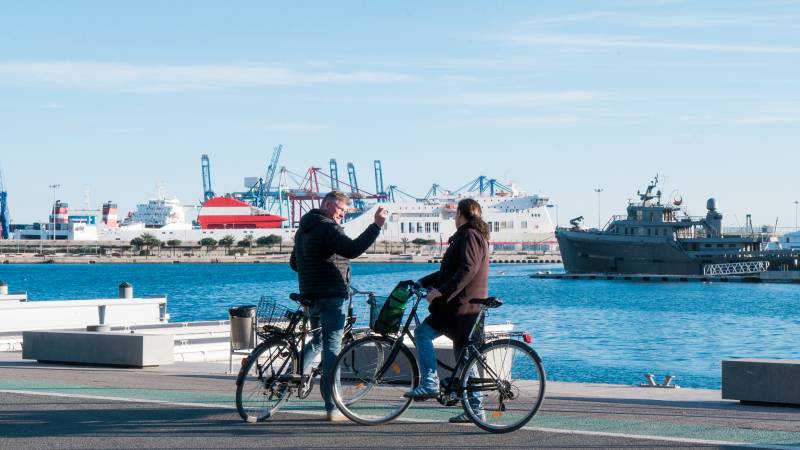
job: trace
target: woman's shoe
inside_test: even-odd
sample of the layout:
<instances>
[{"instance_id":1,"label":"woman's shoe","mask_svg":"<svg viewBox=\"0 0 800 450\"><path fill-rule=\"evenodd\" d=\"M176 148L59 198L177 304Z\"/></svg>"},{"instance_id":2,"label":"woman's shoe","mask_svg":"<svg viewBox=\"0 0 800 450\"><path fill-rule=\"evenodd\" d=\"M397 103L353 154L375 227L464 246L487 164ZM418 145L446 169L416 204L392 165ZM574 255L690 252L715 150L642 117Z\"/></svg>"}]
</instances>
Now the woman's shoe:
<instances>
[{"instance_id":1,"label":"woman's shoe","mask_svg":"<svg viewBox=\"0 0 800 450\"><path fill-rule=\"evenodd\" d=\"M412 399L417 400L424 400L438 397L439 393L438 389L419 386L414 389L403 394L403 397Z\"/></svg>"},{"instance_id":2,"label":"woman's shoe","mask_svg":"<svg viewBox=\"0 0 800 450\"><path fill-rule=\"evenodd\" d=\"M349 420L345 415L338 410L333 410L335 411L328 411L326 414L326 420L330 422L345 422Z\"/></svg>"},{"instance_id":3,"label":"woman's shoe","mask_svg":"<svg viewBox=\"0 0 800 450\"><path fill-rule=\"evenodd\" d=\"M472 421L467 417L466 413L462 413L458 415L450 418L449 421L451 423L471 423ZM477 414L480 420L484 420L485 416L483 412Z\"/></svg>"}]
</instances>

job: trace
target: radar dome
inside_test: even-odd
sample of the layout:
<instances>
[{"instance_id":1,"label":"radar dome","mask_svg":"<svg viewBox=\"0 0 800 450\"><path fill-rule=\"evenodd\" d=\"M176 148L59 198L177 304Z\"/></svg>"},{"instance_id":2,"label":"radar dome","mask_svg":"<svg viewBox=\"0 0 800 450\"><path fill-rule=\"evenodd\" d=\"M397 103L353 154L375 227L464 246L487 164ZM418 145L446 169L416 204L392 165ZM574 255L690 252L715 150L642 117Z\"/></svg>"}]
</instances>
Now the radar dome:
<instances>
[{"instance_id":1,"label":"radar dome","mask_svg":"<svg viewBox=\"0 0 800 450\"><path fill-rule=\"evenodd\" d=\"M677 196L675 196L672 201L673 205L678 206L682 205L683 201L682 197L679 195Z\"/></svg>"},{"instance_id":2,"label":"radar dome","mask_svg":"<svg viewBox=\"0 0 800 450\"><path fill-rule=\"evenodd\" d=\"M707 209L712 211L717 209L716 206L716 200L713 198L709 198L707 201Z\"/></svg>"}]
</instances>

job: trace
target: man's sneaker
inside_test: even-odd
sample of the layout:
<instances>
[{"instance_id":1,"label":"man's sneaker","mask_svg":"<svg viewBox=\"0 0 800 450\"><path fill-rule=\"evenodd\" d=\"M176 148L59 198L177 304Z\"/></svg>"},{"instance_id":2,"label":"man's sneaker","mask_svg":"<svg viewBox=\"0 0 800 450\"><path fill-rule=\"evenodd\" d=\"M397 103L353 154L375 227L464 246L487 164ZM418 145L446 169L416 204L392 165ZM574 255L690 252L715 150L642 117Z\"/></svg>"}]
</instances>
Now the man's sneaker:
<instances>
[{"instance_id":1,"label":"man's sneaker","mask_svg":"<svg viewBox=\"0 0 800 450\"><path fill-rule=\"evenodd\" d=\"M414 389L403 394L403 397L412 399L417 400L424 400L438 397L439 391L434 388L430 388L422 386L418 386L418 387Z\"/></svg>"},{"instance_id":2,"label":"man's sneaker","mask_svg":"<svg viewBox=\"0 0 800 450\"><path fill-rule=\"evenodd\" d=\"M328 411L326 414L326 420L330 422L345 422L349 420L345 415L338 410L333 410L335 411Z\"/></svg>"},{"instance_id":3,"label":"man's sneaker","mask_svg":"<svg viewBox=\"0 0 800 450\"><path fill-rule=\"evenodd\" d=\"M449 421L451 423L471 423L472 421L467 417L466 413L462 413L458 415L450 418ZM484 419L485 421L485 415L482 411L481 413L477 414L479 419L483 421Z\"/></svg>"}]
</instances>

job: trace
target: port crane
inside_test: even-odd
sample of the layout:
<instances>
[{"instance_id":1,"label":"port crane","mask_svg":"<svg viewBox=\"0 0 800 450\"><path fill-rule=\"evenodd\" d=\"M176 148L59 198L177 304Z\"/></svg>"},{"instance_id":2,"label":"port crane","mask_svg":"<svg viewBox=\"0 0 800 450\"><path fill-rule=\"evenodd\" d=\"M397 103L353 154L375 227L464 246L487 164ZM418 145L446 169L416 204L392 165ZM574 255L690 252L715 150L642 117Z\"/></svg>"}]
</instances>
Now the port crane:
<instances>
[{"instance_id":1,"label":"port crane","mask_svg":"<svg viewBox=\"0 0 800 450\"><path fill-rule=\"evenodd\" d=\"M278 169L278 163L283 147L282 145L277 145L274 149L269 165L268 165L264 183L263 202L267 210L271 210L274 204L280 203L281 197L280 185L278 189L273 191L272 185L276 172Z\"/></svg>"},{"instance_id":2,"label":"port crane","mask_svg":"<svg viewBox=\"0 0 800 450\"><path fill-rule=\"evenodd\" d=\"M0 168L0 238L4 240L9 239L10 235L9 236L10 229L9 225L10 219L8 210L7 197L7 193L5 190L3 180L2 171Z\"/></svg>"},{"instance_id":3,"label":"port crane","mask_svg":"<svg viewBox=\"0 0 800 450\"><path fill-rule=\"evenodd\" d=\"M443 194L450 194L450 191L444 189L438 184L434 183L428 191L422 200L430 200Z\"/></svg>"},{"instance_id":4,"label":"port crane","mask_svg":"<svg viewBox=\"0 0 800 450\"><path fill-rule=\"evenodd\" d=\"M331 157L329 164L329 171L331 182L331 189L335 190L339 190L338 169L337 161Z\"/></svg>"},{"instance_id":5,"label":"port crane","mask_svg":"<svg viewBox=\"0 0 800 450\"><path fill-rule=\"evenodd\" d=\"M411 194L405 192L401 190L395 185L390 185L388 189L387 198L388 196L388 201L393 203L398 201L398 196L395 194L401 194L417 202L422 200Z\"/></svg>"},{"instance_id":6,"label":"port crane","mask_svg":"<svg viewBox=\"0 0 800 450\"><path fill-rule=\"evenodd\" d=\"M494 196L501 192L507 193L511 193L512 189L500 183L494 178L490 179L487 177L482 175L472 180L463 186L452 192L457 193L465 189L469 192L477 192L481 194L488 192L490 196Z\"/></svg>"},{"instance_id":7,"label":"port crane","mask_svg":"<svg viewBox=\"0 0 800 450\"><path fill-rule=\"evenodd\" d=\"M382 172L382 165L380 160L374 160L374 172L376 189L375 193L380 197L376 200L380 203L385 203L387 200L387 195L384 189L383 177Z\"/></svg>"},{"instance_id":8,"label":"port crane","mask_svg":"<svg viewBox=\"0 0 800 450\"><path fill-rule=\"evenodd\" d=\"M354 166L352 162L348 162L347 166L350 185L351 191L351 197L353 200L354 206L359 210L364 210L363 194L359 192L358 184L355 170Z\"/></svg>"},{"instance_id":9,"label":"port crane","mask_svg":"<svg viewBox=\"0 0 800 450\"><path fill-rule=\"evenodd\" d=\"M216 196L211 186L211 181L210 162L209 158L207 154L203 154L201 158L201 163L202 175L204 194L204 202Z\"/></svg>"}]
</instances>

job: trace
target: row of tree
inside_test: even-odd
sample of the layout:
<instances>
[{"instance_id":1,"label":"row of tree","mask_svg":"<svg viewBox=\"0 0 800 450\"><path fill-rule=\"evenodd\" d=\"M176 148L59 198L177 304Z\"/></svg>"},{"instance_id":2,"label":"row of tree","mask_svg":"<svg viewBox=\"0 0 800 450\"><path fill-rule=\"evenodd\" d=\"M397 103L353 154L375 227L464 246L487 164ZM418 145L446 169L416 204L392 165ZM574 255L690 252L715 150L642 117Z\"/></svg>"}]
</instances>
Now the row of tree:
<instances>
[{"instance_id":1,"label":"row of tree","mask_svg":"<svg viewBox=\"0 0 800 450\"><path fill-rule=\"evenodd\" d=\"M237 242L235 238L231 235L227 235L218 240L208 237L202 239L197 243L208 250L220 246L224 247L229 251L235 245L241 248L264 247L271 247L277 245L282 245L282 238L276 235L262 236L255 239L251 236L247 236ZM149 254L149 249L167 247L174 248L182 246L182 241L175 239L162 242L150 233L145 233L140 236L131 240L130 244ZM409 244L410 243L416 246L436 245L436 240L417 238L409 242L409 240L405 238L400 241L403 246L403 252L405 253Z\"/></svg>"},{"instance_id":2,"label":"row of tree","mask_svg":"<svg viewBox=\"0 0 800 450\"><path fill-rule=\"evenodd\" d=\"M218 240L209 237L201 239L197 244L208 249L220 246L230 249L235 243L238 247L249 248L259 246L271 247L282 243L282 237L275 235L263 236L255 239L251 236L247 236L241 240L237 242L235 238L229 234ZM182 245L182 241L175 239L162 242L150 233L145 233L131 240L130 244L140 249L147 250L154 248L169 247L178 247Z\"/></svg>"}]
</instances>

